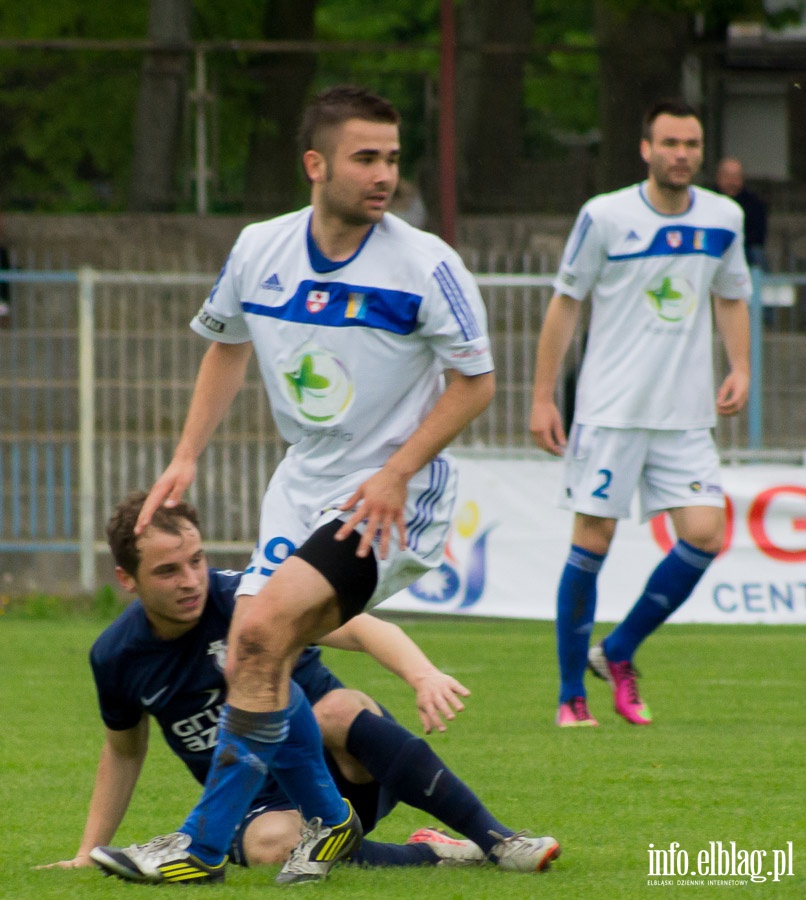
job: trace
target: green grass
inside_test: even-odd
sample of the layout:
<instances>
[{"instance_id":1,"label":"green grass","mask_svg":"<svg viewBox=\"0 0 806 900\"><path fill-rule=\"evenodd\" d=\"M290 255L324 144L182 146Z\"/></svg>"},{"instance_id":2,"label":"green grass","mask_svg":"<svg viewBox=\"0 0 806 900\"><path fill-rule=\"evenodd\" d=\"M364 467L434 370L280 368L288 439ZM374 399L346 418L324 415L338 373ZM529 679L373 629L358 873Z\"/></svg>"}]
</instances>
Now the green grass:
<instances>
[{"instance_id":1,"label":"green grass","mask_svg":"<svg viewBox=\"0 0 806 900\"><path fill-rule=\"evenodd\" d=\"M806 897L806 795L803 628L677 625L664 628L641 650L642 688L657 720L650 728L632 728L614 715L604 683L590 683L590 702L602 728L560 731L552 724L557 686L552 623L435 618L398 620L436 662L473 691L466 710L445 734L430 738L431 744L506 824L559 838L564 854L548 874L527 876L483 869L334 870L327 884L294 888L294 895L370 900L433 896L445 900L505 900L509 898L582 898L697 897L740 889L724 886L648 887L648 844L664 849L676 840L692 860L714 840L746 850L779 850L794 841L794 875L778 883L746 884L742 896L785 898ZM154 889L105 879L93 870L32 870L31 866L71 857L78 846L102 735L87 658L88 647L104 624L99 618L16 615L13 611L0 617L0 708L3 712L0 776L0 807L4 824L0 855L0 897L17 899L142 897ZM175 828L195 801L199 790L153 729L151 753L117 843L140 841ZM327 658L346 683L364 688L390 707L407 727L419 729L410 690L361 655L328 652ZM261 898L274 895L273 871L229 869L226 885L209 888L219 900ZM416 810L400 806L373 834L379 839L401 841L430 818Z\"/></svg>"}]
</instances>

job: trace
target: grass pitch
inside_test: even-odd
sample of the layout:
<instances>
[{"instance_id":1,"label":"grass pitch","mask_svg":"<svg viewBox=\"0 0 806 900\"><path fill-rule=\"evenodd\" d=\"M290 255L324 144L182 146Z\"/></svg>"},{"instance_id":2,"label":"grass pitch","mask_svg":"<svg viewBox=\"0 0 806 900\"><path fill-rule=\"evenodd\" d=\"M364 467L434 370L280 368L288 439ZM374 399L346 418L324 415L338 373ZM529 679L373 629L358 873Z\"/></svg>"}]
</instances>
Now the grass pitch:
<instances>
[{"instance_id":1,"label":"grass pitch","mask_svg":"<svg viewBox=\"0 0 806 900\"><path fill-rule=\"evenodd\" d=\"M650 728L629 726L613 713L607 686L590 678L588 700L601 728L558 730L553 724L557 682L552 623L433 617L426 619L397 619L434 661L473 690L466 709L444 734L428 738L435 749L506 824L559 838L564 853L550 871L538 877L501 872L491 866L478 869L335 870L325 884L282 889L273 884L274 869L245 871L230 867L225 885L203 888L158 888L162 891L208 890L220 900L263 900L282 891L355 900L409 900L416 895L451 900L497 900L535 898L580 900L720 896L799 898L806 896L806 795L803 627L671 625L656 634L639 653L642 692L656 719ZM0 800L4 826L0 852L0 897L18 899L146 897L154 888L105 879L95 870L33 870L33 866L72 857L79 844L102 736L86 653L104 622L98 618L49 615L34 618L13 611L0 617L0 708L3 712ZM131 807L115 842L140 842L178 826L198 796L198 788L152 728L151 751ZM392 709L401 722L420 733L411 691L362 655L326 651L326 659L347 684L363 688ZM753 882L747 875L678 875L683 851L693 872L713 841L757 869L766 882ZM432 823L422 812L401 806L372 833L379 840L404 841L412 829ZM792 874L771 880L773 852L790 850ZM676 867L665 876L652 875L650 845L665 852L652 863L657 874L661 858ZM593 639L607 632L600 624Z\"/></svg>"}]
</instances>

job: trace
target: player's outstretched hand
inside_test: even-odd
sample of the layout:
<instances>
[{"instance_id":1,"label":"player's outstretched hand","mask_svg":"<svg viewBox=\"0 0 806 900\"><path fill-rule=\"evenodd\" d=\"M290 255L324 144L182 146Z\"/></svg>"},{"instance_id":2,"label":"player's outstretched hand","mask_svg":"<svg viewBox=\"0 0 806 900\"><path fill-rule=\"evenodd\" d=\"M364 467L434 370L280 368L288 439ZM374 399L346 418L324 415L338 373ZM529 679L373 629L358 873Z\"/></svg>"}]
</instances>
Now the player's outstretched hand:
<instances>
[{"instance_id":1,"label":"player's outstretched hand","mask_svg":"<svg viewBox=\"0 0 806 900\"><path fill-rule=\"evenodd\" d=\"M153 486L143 505L134 530L135 534L141 534L150 522L155 511L162 505L169 507L176 505L195 478L196 470L195 462L174 459Z\"/></svg>"},{"instance_id":2,"label":"player's outstretched hand","mask_svg":"<svg viewBox=\"0 0 806 900\"><path fill-rule=\"evenodd\" d=\"M407 478L387 465L361 484L351 497L339 508L344 511L354 510L353 514L335 534L336 540L343 540L362 522L366 523L357 551L358 557L366 557L370 552L374 538L378 535L380 539L380 558L385 559L388 555L392 526L397 529L400 549L406 548L406 533L404 512L407 493Z\"/></svg>"},{"instance_id":3,"label":"player's outstretched hand","mask_svg":"<svg viewBox=\"0 0 806 900\"><path fill-rule=\"evenodd\" d=\"M57 868L68 869L90 867L94 864L88 855L81 855L69 860L65 860L47 864L40 865L33 867L36 870L41 870Z\"/></svg>"},{"instance_id":4,"label":"player's outstretched hand","mask_svg":"<svg viewBox=\"0 0 806 900\"><path fill-rule=\"evenodd\" d=\"M530 420L530 431L533 438L539 447L557 456L562 456L566 446L566 437L559 411L554 403L544 402L533 402Z\"/></svg>"},{"instance_id":5,"label":"player's outstretched hand","mask_svg":"<svg viewBox=\"0 0 806 900\"><path fill-rule=\"evenodd\" d=\"M453 677L441 671L421 677L416 684L416 700L419 716L426 734L430 734L433 730L444 732L447 728L444 720L451 721L455 719L456 713L464 710L465 706L460 698L470 696L470 691Z\"/></svg>"}]
</instances>

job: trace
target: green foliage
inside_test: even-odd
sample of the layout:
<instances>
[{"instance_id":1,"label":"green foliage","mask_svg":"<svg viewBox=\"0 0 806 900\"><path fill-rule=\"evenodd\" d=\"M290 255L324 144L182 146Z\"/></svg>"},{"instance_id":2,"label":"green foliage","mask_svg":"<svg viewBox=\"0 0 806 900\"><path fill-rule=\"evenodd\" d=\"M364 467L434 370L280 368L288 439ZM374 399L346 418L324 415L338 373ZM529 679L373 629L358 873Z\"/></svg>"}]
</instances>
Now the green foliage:
<instances>
[{"instance_id":1,"label":"green foliage","mask_svg":"<svg viewBox=\"0 0 806 900\"><path fill-rule=\"evenodd\" d=\"M0 115L5 123L0 133L0 199L6 207L41 210L87 210L122 207L131 145L134 102L136 96L139 55L90 51L80 53L32 49L0 51ZM77 37L100 40L127 36L144 37L147 5L144 1L125 4L87 4L62 0L45 4L0 3L0 34L7 38L42 39Z\"/></svg>"},{"instance_id":2,"label":"green foliage","mask_svg":"<svg viewBox=\"0 0 806 900\"><path fill-rule=\"evenodd\" d=\"M553 623L479 620L435 616L400 622L436 663L472 690L465 709L443 734L431 735L428 742L504 823L557 836L564 852L550 872L537 876L501 872L494 868L335 869L325 886L295 889L335 900L407 900L415 895L465 900L607 900L653 896L647 883L649 843L665 849L674 840L693 858L713 840L748 850L781 849L794 840L794 877L743 888L753 896L792 900L803 896L806 771L802 765L802 627L668 625L641 649L642 689L656 716L651 728L630 727L611 712L608 688L601 682L590 683L590 702L601 728L558 730L552 722L557 695ZM32 866L71 858L79 844L103 734L86 655L101 626L95 621L52 622L0 619L0 707L5 711L0 804L5 812L2 894L15 900L55 900L72 896L88 900L150 894L151 890L104 878L95 870L34 870ZM198 787L155 730L142 777L116 840L125 845L176 828L198 796ZM327 660L343 680L376 696L408 727L420 733L411 690L361 654L327 651ZM280 890L272 883L275 870L229 868L226 884L211 889L219 900L262 900ZM422 812L399 805L372 835L379 840L404 841L412 830L433 822ZM660 889L663 896L723 896L726 886L674 887Z\"/></svg>"},{"instance_id":3,"label":"green foliage","mask_svg":"<svg viewBox=\"0 0 806 900\"><path fill-rule=\"evenodd\" d=\"M89 617L99 622L109 622L122 611L125 605L112 585L103 585L91 596L62 597L42 592L38 592L18 597L0 596L0 616L5 616L10 622L18 619L57 622L83 617Z\"/></svg>"},{"instance_id":4,"label":"green foliage","mask_svg":"<svg viewBox=\"0 0 806 900\"><path fill-rule=\"evenodd\" d=\"M121 210L125 208L133 141L133 131L142 53L95 49L77 51L28 48L0 50L0 208L43 211ZM403 174L413 175L416 162L435 150L439 55L440 0L392 0L371 5L362 0L317 0L316 38L327 41L409 45L406 49L320 53L315 87L346 81L365 82L390 98L402 111L404 119ZM598 87L593 3L588 0L522 0L533 3L535 51L526 62L524 113L527 155L538 158L564 153L568 144L582 139L597 127ZM255 127L254 103L265 87L254 69L255 58L244 51L225 50L208 55L208 84L215 101L211 112L213 165L217 179L212 192L221 209L234 210L241 205L251 130ZM0 0L0 35L7 39L145 39L151 0L132 0L126 3L87 3L82 0L53 0L40 4ZM800 0L769 14L761 0L599 0L627 15L640 10L666 15L701 15L707 39L719 39L730 20L746 17L777 25L798 19L806 5ZM261 39L271 0L193 0L192 35L197 40ZM187 122L181 181L186 184L192 164L192 122Z\"/></svg>"},{"instance_id":5,"label":"green foliage","mask_svg":"<svg viewBox=\"0 0 806 900\"><path fill-rule=\"evenodd\" d=\"M117 593L112 586L107 584L99 588L95 593L92 599L92 611L94 615L103 620L110 620L120 613L122 605Z\"/></svg>"},{"instance_id":6,"label":"green foliage","mask_svg":"<svg viewBox=\"0 0 806 900\"><path fill-rule=\"evenodd\" d=\"M527 154L536 158L545 158L562 151L562 145L586 135L596 126L598 99L598 57L594 35L593 6L585 0L573 0L561 5L553 0L537 0L535 41L549 51L533 53L527 64L525 86Z\"/></svg>"}]
</instances>

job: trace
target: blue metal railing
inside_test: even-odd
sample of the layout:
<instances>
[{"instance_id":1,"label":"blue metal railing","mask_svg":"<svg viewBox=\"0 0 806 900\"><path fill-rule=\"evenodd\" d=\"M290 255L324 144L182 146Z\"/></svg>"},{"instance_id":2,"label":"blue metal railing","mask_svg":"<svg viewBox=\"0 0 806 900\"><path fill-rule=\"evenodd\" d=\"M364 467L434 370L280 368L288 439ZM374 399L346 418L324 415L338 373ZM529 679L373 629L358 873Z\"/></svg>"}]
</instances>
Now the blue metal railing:
<instances>
[{"instance_id":1,"label":"blue metal railing","mask_svg":"<svg viewBox=\"0 0 806 900\"><path fill-rule=\"evenodd\" d=\"M95 370L96 344L120 324L103 318L104 304L96 299L97 286L113 284L131 289L136 299L142 286L162 290L213 284L211 274L160 274L83 271L0 271L0 281L25 287L25 296L12 296L11 328L0 332L0 347L7 347L7 358L0 360L0 381L8 393L5 402L0 397L0 412L5 409L7 421L0 420L0 552L58 551L82 554L82 588L90 590L94 579L94 555L101 546L101 466L112 490L148 486L129 484L120 453L125 453L127 436L116 436L113 443L98 434L94 401L100 389ZM751 363L753 371L748 408L746 443L734 443L730 450L738 458L753 458L753 454L770 454L770 458L798 459L798 451L765 446L765 387L764 378L765 308L763 300L765 288L790 288L794 303L800 302L798 289L806 286L806 273L771 275L754 268L751 313ZM476 276L483 291L513 291L504 295L504 306L523 289L524 308L545 302L550 293L551 275L485 274ZM534 353L534 332L539 316L534 311L518 323L507 322L504 329L521 328L517 341L506 335L514 357ZM529 385L508 383L514 376L524 383L530 379L531 360L527 360L518 375L498 378L502 402L499 420L510 414L520 420L519 407L510 401L513 390L528 391ZM122 360L110 404L128 387L127 370ZM43 312L35 323L33 310L37 303L50 303L61 311L58 321ZM113 358L122 357L124 344L139 337L125 334L107 352ZM501 444L500 432L493 432L496 438L487 442L487 453L506 453L509 448ZM65 296L34 292L35 287L65 287ZM162 386L159 363L153 370L155 398ZM803 342L806 357L806 334L790 334L785 339ZM196 376L192 365L187 365L188 384ZM143 327L159 330L161 326L145 320ZM22 321L21 314L27 303L30 320ZM211 542L225 539L215 533L207 535ZM180 393L171 403L182 406ZM240 496L252 494L241 485ZM527 424L516 422L522 433Z\"/></svg>"}]
</instances>

